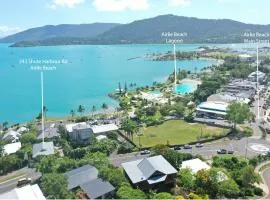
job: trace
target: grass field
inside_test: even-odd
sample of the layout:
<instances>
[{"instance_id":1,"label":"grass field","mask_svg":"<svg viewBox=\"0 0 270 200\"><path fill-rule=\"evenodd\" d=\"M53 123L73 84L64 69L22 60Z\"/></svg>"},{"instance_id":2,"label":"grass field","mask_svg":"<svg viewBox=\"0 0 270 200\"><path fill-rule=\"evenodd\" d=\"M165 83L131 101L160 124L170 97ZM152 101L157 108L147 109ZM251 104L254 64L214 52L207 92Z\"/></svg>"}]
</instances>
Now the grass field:
<instances>
[{"instance_id":1,"label":"grass field","mask_svg":"<svg viewBox=\"0 0 270 200\"><path fill-rule=\"evenodd\" d=\"M139 132L140 136L134 135L134 141L139 147L139 140L142 147L150 147L154 146L158 144L168 144L172 145L179 144L186 144L191 142L195 142L201 139L201 140L205 139L209 139L213 137L223 135L228 133L230 129L225 129L196 123L192 124L185 122L181 120L173 120L162 123L162 124L157 126L153 126L145 128L141 128Z\"/></svg>"}]
</instances>

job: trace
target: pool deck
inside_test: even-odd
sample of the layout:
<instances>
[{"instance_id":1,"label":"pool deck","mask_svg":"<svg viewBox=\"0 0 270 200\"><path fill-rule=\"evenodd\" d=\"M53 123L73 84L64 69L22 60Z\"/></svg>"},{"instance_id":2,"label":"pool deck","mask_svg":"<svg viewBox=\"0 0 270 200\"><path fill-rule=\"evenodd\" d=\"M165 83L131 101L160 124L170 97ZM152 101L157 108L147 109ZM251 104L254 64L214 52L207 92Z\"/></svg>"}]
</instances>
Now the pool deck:
<instances>
[{"instance_id":1,"label":"pool deck","mask_svg":"<svg viewBox=\"0 0 270 200\"><path fill-rule=\"evenodd\" d=\"M202 81L201 80L189 79L184 79L179 82L180 84L183 83L194 83L198 85L202 84Z\"/></svg>"}]
</instances>

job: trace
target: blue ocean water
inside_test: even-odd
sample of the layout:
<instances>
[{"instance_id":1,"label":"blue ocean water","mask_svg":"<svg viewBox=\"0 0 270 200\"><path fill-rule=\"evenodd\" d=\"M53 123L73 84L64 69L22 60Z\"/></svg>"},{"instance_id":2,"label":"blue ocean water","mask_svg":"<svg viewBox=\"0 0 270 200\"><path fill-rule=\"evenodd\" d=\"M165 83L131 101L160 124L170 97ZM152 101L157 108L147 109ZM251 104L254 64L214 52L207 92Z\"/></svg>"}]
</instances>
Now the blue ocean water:
<instances>
[{"instance_id":1,"label":"blue ocean water","mask_svg":"<svg viewBox=\"0 0 270 200\"><path fill-rule=\"evenodd\" d=\"M118 81L124 86L125 81L128 85L135 82L137 86L150 85L155 81L164 81L173 70L173 61L166 61L162 62L152 61L142 58L146 54L164 52L173 50L171 45L140 45L76 46L36 47L26 48L11 48L6 44L0 44L0 89L1 93L0 104L0 122L7 121L11 123L30 121L41 111L40 82L40 71L31 70L32 64L23 64L22 60L27 59L50 60L57 60L61 59L68 60L68 64L58 64L56 71L48 71L44 72L44 86L45 104L48 109L47 116L65 116L69 115L71 109L77 109L78 105L82 104L86 107L86 111L90 113L90 108L95 104L99 109L103 102L111 106L117 106L117 103L108 97L108 93L114 91L118 86ZM190 61L178 61L178 68L194 71L195 67L199 70L208 65L214 64L214 61L200 60L194 60ZM195 49L201 45L182 45L177 47L177 50L188 51Z\"/></svg>"}]
</instances>

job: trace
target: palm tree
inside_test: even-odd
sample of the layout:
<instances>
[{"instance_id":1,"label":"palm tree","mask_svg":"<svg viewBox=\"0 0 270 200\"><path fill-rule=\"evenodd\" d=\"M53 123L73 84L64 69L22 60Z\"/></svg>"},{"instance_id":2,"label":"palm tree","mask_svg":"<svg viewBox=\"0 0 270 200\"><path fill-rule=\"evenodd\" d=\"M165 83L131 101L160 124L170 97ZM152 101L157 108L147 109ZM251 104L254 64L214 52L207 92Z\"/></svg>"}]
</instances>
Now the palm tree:
<instances>
[{"instance_id":1,"label":"palm tree","mask_svg":"<svg viewBox=\"0 0 270 200\"><path fill-rule=\"evenodd\" d=\"M46 120L48 110L46 106L43 106L43 111L44 117Z\"/></svg>"},{"instance_id":2,"label":"palm tree","mask_svg":"<svg viewBox=\"0 0 270 200\"><path fill-rule=\"evenodd\" d=\"M92 112L92 116L94 116L94 112L95 113L97 109L95 105L93 105L91 110Z\"/></svg>"},{"instance_id":3,"label":"palm tree","mask_svg":"<svg viewBox=\"0 0 270 200\"><path fill-rule=\"evenodd\" d=\"M126 132L129 137L131 136L132 138L132 142L133 140L133 136L136 131L137 133L137 127L136 122L133 121L129 119L127 120L125 120L122 125L122 129Z\"/></svg>"},{"instance_id":4,"label":"palm tree","mask_svg":"<svg viewBox=\"0 0 270 200\"><path fill-rule=\"evenodd\" d=\"M85 110L85 107L83 105L79 105L77 112L81 113L80 114L81 116L82 114Z\"/></svg>"},{"instance_id":5,"label":"palm tree","mask_svg":"<svg viewBox=\"0 0 270 200\"><path fill-rule=\"evenodd\" d=\"M105 114L107 109L108 109L108 105L105 103L103 103L101 107L103 110Z\"/></svg>"},{"instance_id":6,"label":"palm tree","mask_svg":"<svg viewBox=\"0 0 270 200\"><path fill-rule=\"evenodd\" d=\"M72 118L74 118L75 114L76 114L74 110L72 108L70 112Z\"/></svg>"},{"instance_id":7,"label":"palm tree","mask_svg":"<svg viewBox=\"0 0 270 200\"><path fill-rule=\"evenodd\" d=\"M8 124L9 124L6 120L5 123L4 121L2 125L4 129L7 129L8 128Z\"/></svg>"}]
</instances>

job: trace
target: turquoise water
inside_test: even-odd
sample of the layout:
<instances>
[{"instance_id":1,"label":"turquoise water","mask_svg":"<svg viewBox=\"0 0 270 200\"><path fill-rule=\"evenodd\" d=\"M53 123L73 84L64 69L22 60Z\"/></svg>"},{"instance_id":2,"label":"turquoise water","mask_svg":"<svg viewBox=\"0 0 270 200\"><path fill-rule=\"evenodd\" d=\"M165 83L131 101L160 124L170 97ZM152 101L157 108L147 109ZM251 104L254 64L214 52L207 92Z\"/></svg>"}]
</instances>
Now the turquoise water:
<instances>
[{"instance_id":1,"label":"turquoise water","mask_svg":"<svg viewBox=\"0 0 270 200\"><path fill-rule=\"evenodd\" d=\"M45 104L48 109L47 116L64 116L69 115L71 109L77 109L78 105L83 104L86 108L86 112L90 112L91 106L96 105L99 109L103 101L111 106L117 106L117 103L108 97L108 93L114 91L118 86L119 81L124 87L125 81L128 85L135 82L139 86L151 85L155 81L161 82L166 80L168 74L173 71L173 61L168 61L160 62L147 60L142 58L132 59L129 58L141 57L148 53L153 53L164 52L172 50L172 45L140 45L74 46L39 47L27 48L9 48L7 44L0 44L0 89L1 93L0 106L0 123L6 120L12 123L28 121L34 118L40 111L41 104L40 89L40 72L31 70L31 64L21 64L20 59L64 59L68 60L68 64L63 64L57 65L57 71L46 71L44 74L44 86ZM199 70L208 65L214 64L214 61L200 60L195 60L191 61L178 61L178 68L194 71L195 67ZM191 51L201 45L183 45L176 50Z\"/></svg>"},{"instance_id":2,"label":"turquoise water","mask_svg":"<svg viewBox=\"0 0 270 200\"><path fill-rule=\"evenodd\" d=\"M188 82L183 82L185 83L178 84L177 83L175 92L178 94L182 94L182 95L194 92L196 90L197 86L197 84L196 83Z\"/></svg>"},{"instance_id":3,"label":"turquoise water","mask_svg":"<svg viewBox=\"0 0 270 200\"><path fill-rule=\"evenodd\" d=\"M151 91L148 93L153 94L161 94L161 92L159 91Z\"/></svg>"}]
</instances>

